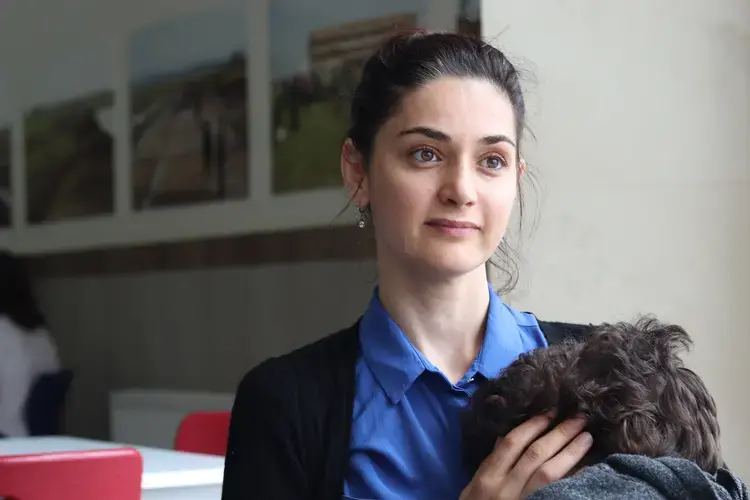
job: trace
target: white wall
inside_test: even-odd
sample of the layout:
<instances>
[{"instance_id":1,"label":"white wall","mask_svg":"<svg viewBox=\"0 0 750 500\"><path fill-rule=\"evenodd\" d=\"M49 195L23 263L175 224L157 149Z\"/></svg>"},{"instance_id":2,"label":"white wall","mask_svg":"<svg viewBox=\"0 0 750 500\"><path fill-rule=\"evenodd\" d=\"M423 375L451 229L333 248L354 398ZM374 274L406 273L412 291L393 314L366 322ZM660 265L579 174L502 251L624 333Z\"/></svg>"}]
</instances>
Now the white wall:
<instances>
[{"instance_id":1,"label":"white wall","mask_svg":"<svg viewBox=\"0 0 750 500\"><path fill-rule=\"evenodd\" d=\"M538 140L527 142L527 156L540 181L540 223L533 240L525 242L521 286L511 297L513 305L556 320L597 321L628 319L641 312L655 312L661 319L684 324L697 344L688 361L705 380L718 402L726 458L734 470L750 480L750 399L747 388L750 377L750 334L747 315L750 293L750 3L743 0L636 0L609 2L594 0L538 0L534 2L487 0L483 1L483 32L536 76L529 83L530 123Z\"/></svg>"}]
</instances>

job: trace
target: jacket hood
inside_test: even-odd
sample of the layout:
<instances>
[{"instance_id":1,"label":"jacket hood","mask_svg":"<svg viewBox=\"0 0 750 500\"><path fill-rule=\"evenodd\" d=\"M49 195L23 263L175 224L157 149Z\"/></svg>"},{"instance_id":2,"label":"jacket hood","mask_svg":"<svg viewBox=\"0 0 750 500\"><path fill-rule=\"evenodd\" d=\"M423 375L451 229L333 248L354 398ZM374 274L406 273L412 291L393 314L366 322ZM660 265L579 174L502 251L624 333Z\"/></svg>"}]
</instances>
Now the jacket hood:
<instances>
[{"instance_id":1,"label":"jacket hood","mask_svg":"<svg viewBox=\"0 0 750 500\"><path fill-rule=\"evenodd\" d=\"M749 500L747 486L727 469L721 469L714 475L705 472L692 462L684 459L668 457L656 459L642 456L618 454L610 456L604 462L584 468L578 473L539 490L529 497L529 500L594 500L637 499L652 500Z\"/></svg>"}]
</instances>

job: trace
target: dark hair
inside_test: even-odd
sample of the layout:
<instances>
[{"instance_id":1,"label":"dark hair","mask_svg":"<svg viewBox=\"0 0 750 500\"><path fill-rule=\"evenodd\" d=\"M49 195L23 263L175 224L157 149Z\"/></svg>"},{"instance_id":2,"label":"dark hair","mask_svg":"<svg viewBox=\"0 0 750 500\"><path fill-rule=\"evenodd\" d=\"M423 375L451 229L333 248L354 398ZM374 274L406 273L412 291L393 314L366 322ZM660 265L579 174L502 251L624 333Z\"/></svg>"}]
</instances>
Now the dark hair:
<instances>
[{"instance_id":1,"label":"dark hair","mask_svg":"<svg viewBox=\"0 0 750 500\"><path fill-rule=\"evenodd\" d=\"M382 125L396 110L401 100L408 92L442 77L477 78L491 83L510 100L514 112L518 161L521 157L521 140L526 127L526 109L518 71L500 50L476 37L454 33L432 33L422 30L414 30L399 33L388 39L365 64L360 82L356 88L351 105L349 137L359 153L363 156L366 168L371 158L375 138ZM510 269L503 269L507 276L505 289L512 289L517 281L517 267L513 261L508 245L504 241L498 249L501 257L510 265ZM522 216L523 212L523 200L519 176L518 192Z\"/></svg>"},{"instance_id":2,"label":"dark hair","mask_svg":"<svg viewBox=\"0 0 750 500\"><path fill-rule=\"evenodd\" d=\"M476 391L464 424L465 451L468 464L476 468L490 452L497 440L531 417L556 409L556 423L580 414L587 418L587 431L593 435L593 445L584 463L597 462L616 452L658 457L670 456L688 459L712 474L721 466L718 423L715 403L701 379L683 364L679 356L681 351L689 349L692 343L687 333L679 326L662 324L649 316L632 323L606 324L596 328L584 341L568 341L522 355L499 376Z\"/></svg>"},{"instance_id":3,"label":"dark hair","mask_svg":"<svg viewBox=\"0 0 750 500\"><path fill-rule=\"evenodd\" d=\"M408 92L442 77L475 78L485 80L495 85L510 101L514 110L517 138L520 142L525 126L526 110L518 71L502 52L490 44L471 36L453 33L428 33L424 29L399 33L387 40L374 55L367 60L362 73L362 77L355 91L351 106L351 124L347 135L366 160L370 160L375 136L383 124L395 111L404 95Z\"/></svg>"},{"instance_id":4,"label":"dark hair","mask_svg":"<svg viewBox=\"0 0 750 500\"><path fill-rule=\"evenodd\" d=\"M33 296L31 285L24 267L21 261L10 253L0 251L0 316L5 316L18 326L28 331L44 326L46 322Z\"/></svg>"}]
</instances>

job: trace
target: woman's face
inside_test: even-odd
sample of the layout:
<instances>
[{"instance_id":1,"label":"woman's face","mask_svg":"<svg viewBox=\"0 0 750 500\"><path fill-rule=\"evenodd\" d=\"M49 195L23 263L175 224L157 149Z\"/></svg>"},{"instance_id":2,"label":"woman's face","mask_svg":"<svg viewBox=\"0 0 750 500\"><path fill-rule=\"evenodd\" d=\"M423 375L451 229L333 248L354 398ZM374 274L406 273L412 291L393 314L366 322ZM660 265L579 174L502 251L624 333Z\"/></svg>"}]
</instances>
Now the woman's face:
<instances>
[{"instance_id":1,"label":"woman's face","mask_svg":"<svg viewBox=\"0 0 750 500\"><path fill-rule=\"evenodd\" d=\"M379 257L398 261L408 266L459 275L472 271L481 266L491 257L506 230L517 193L517 141L513 109L508 99L492 84L482 80L444 77L406 94L394 114L386 121L377 134L367 172L360 177L361 188L354 197L358 207L370 204ZM352 180L347 178L347 167L357 169L346 161L343 166L347 185L354 187Z\"/></svg>"}]
</instances>

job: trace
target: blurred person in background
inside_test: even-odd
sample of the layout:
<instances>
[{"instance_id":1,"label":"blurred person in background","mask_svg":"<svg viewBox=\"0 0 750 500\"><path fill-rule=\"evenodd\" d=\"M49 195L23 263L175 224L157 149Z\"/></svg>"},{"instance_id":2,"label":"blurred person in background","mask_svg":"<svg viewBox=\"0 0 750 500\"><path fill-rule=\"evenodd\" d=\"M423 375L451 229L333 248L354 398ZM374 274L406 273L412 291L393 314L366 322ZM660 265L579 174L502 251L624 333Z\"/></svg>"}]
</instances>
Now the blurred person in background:
<instances>
[{"instance_id":1,"label":"blurred person in background","mask_svg":"<svg viewBox=\"0 0 750 500\"><path fill-rule=\"evenodd\" d=\"M46 321L34 297L29 279L21 261L9 252L0 252L0 436L7 437L24 436L29 435L24 412L27 399L36 379L41 375L58 371L61 367L56 347L47 329Z\"/></svg>"}]
</instances>

